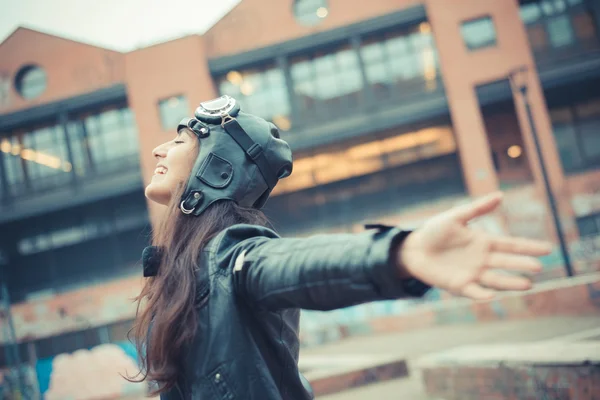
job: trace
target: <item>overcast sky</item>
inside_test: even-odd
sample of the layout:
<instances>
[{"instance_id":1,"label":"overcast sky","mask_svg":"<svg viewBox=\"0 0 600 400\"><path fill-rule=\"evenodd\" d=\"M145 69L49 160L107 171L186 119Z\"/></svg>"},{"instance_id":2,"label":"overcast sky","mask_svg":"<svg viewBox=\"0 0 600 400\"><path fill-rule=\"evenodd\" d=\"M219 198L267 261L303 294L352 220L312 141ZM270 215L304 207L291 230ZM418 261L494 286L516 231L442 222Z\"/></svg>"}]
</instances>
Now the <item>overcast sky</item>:
<instances>
[{"instance_id":1,"label":"overcast sky","mask_svg":"<svg viewBox=\"0 0 600 400\"><path fill-rule=\"evenodd\" d=\"M193 33L203 33L242 0L0 0L0 43L18 27L22 25L49 33L120 51L127 51Z\"/></svg>"}]
</instances>

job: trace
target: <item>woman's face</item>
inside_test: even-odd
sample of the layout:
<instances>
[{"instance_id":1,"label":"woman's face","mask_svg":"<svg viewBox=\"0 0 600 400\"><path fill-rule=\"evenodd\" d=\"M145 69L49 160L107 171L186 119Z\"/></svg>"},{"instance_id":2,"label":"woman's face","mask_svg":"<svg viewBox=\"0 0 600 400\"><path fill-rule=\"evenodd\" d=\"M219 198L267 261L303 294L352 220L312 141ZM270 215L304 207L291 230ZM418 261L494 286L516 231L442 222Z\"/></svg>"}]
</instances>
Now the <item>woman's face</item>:
<instances>
[{"instance_id":1,"label":"woman's face","mask_svg":"<svg viewBox=\"0 0 600 400\"><path fill-rule=\"evenodd\" d=\"M172 194L176 189L179 183L186 183L198 154L198 140L192 132L186 129L182 129L173 140L164 143L153 150L153 155L158 161L150 183L146 188L145 192L145 196L150 200L160 204L167 205L171 198Z\"/></svg>"}]
</instances>

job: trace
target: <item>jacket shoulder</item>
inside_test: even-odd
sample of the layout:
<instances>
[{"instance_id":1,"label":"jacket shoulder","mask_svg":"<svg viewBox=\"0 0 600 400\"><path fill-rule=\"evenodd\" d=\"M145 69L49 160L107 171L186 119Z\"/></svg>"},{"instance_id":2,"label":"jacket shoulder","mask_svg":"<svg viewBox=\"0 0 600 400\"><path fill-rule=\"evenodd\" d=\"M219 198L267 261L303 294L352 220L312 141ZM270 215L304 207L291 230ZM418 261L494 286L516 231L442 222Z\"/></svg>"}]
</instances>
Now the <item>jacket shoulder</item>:
<instances>
[{"instance_id":1,"label":"jacket shoulder","mask_svg":"<svg viewBox=\"0 0 600 400\"><path fill-rule=\"evenodd\" d=\"M280 238L279 234L273 230L264 226L247 224L237 224L223 230L208 244L207 249L210 254L209 256L220 270L226 270L235 260L240 253L245 250L247 251L259 243L272 239Z\"/></svg>"}]
</instances>

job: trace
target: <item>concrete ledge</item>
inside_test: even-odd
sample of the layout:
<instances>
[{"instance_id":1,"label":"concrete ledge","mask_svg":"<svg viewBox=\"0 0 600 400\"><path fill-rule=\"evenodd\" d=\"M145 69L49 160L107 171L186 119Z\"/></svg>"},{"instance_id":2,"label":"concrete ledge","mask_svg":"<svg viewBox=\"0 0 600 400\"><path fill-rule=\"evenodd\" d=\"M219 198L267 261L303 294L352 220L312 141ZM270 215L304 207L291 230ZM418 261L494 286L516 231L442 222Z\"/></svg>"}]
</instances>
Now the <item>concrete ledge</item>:
<instances>
[{"instance_id":1,"label":"concrete ledge","mask_svg":"<svg viewBox=\"0 0 600 400\"><path fill-rule=\"evenodd\" d=\"M594 342L541 342L530 344L499 345L489 346L466 346L428 356L419 360L417 367L421 369L424 385L428 395L446 400L468 400L491 399L522 400L550 398L557 399L586 400L600 398L600 347Z\"/></svg>"},{"instance_id":2,"label":"concrete ledge","mask_svg":"<svg viewBox=\"0 0 600 400\"><path fill-rule=\"evenodd\" d=\"M600 313L600 273L594 273L578 277L559 279L538 284L534 289L526 292L507 292L490 301L478 302L460 298L454 298L418 306L411 312L399 315L375 318L355 324L335 325L316 330L301 330L301 344L306 347L317 345L354 336L394 332L409 331L446 325L506 320L529 319L551 316L576 316L595 315Z\"/></svg>"},{"instance_id":3,"label":"concrete ledge","mask_svg":"<svg viewBox=\"0 0 600 400\"><path fill-rule=\"evenodd\" d=\"M326 369L319 369L304 373L305 377L309 380L314 390L315 396L320 396L339 392L377 382L381 382L394 379L405 377L409 375L407 364L404 359L395 359L387 357L359 363L349 366Z\"/></svg>"}]
</instances>

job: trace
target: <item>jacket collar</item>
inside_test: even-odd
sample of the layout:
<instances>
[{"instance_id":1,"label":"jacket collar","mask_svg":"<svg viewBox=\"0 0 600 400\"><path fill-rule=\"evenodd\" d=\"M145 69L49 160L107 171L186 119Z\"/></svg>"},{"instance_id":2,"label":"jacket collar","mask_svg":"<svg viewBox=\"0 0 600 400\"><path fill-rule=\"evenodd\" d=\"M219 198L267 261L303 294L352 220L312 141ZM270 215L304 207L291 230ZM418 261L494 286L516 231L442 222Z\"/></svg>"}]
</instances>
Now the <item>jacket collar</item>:
<instances>
[{"instance_id":1,"label":"jacket collar","mask_svg":"<svg viewBox=\"0 0 600 400\"><path fill-rule=\"evenodd\" d=\"M147 246L143 251L142 255L143 277L152 277L157 275L161 261L163 252L161 248L157 246Z\"/></svg>"}]
</instances>

